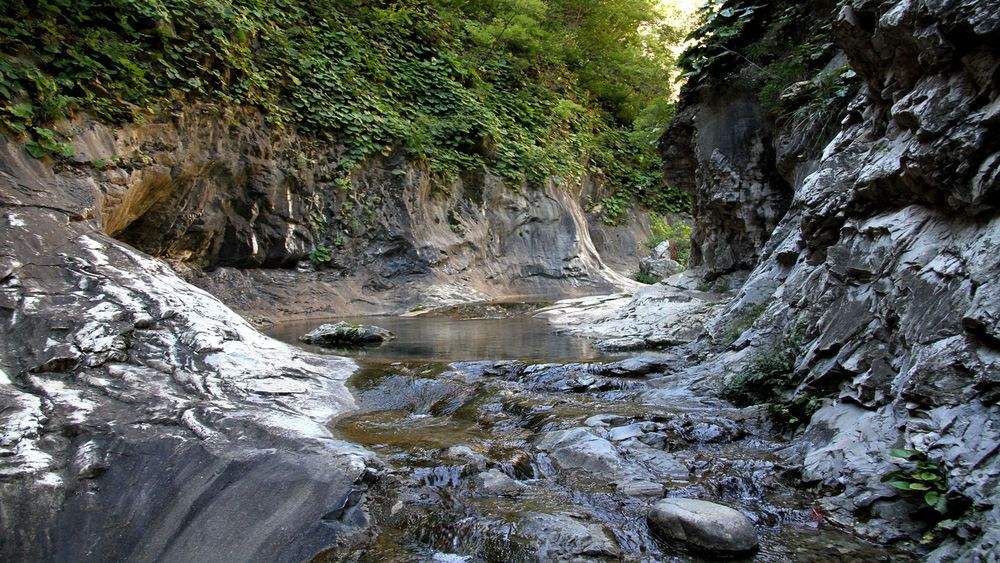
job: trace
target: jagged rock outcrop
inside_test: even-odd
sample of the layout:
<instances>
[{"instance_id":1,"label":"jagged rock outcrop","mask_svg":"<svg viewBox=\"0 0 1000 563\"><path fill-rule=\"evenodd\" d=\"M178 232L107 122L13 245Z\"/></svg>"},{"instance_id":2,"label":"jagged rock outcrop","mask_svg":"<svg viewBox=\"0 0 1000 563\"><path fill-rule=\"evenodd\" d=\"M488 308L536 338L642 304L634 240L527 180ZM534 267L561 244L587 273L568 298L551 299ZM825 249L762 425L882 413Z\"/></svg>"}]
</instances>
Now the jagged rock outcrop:
<instances>
[{"instance_id":1,"label":"jagged rock outcrop","mask_svg":"<svg viewBox=\"0 0 1000 563\"><path fill-rule=\"evenodd\" d=\"M100 192L88 176L64 170L59 173L26 155L21 147L0 140L0 362L0 529L5 530L0 557L8 561L201 560L304 560L332 543L349 541L367 522L361 498L378 466L366 450L331 437L325 420L355 405L343 382L356 368L351 360L307 353L263 336L212 296L182 280L163 263L109 237L102 229Z\"/></svg>"},{"instance_id":2,"label":"jagged rock outcrop","mask_svg":"<svg viewBox=\"0 0 1000 563\"><path fill-rule=\"evenodd\" d=\"M720 93L689 107L678 115L667 138L685 144L684 148L672 145L664 148L665 175L672 184L687 188L693 195L693 215L698 218L693 227L690 267L704 266L706 278L711 279L737 271L751 269L759 257L761 249L787 209L791 199L791 187L775 170L772 127L760 107L746 94L736 94L737 98Z\"/></svg>"},{"instance_id":3,"label":"jagged rock outcrop","mask_svg":"<svg viewBox=\"0 0 1000 563\"><path fill-rule=\"evenodd\" d=\"M831 496L822 505L828 517L885 542L918 537L932 523L919 496L906 496L879 481L894 466L888 451L895 446L919 450L948 474L949 516L960 521L950 532L938 530L933 559L988 560L1000 547L1000 411L997 406L997 382L1000 377L1000 77L1000 7L993 1L855 0L844 5L834 23L836 44L864 86L837 119L842 124L826 137L820 128L772 121L740 136L734 124L720 141L716 115L745 116L756 125L762 118L743 95L729 96L689 90L680 113L682 119L665 137L665 157L682 155L676 175L697 167L695 256L715 275L738 265L754 264L748 281L711 329L718 342L726 346L724 334L745 322L749 326L713 364L733 374L772 350L796 349L790 398L823 398L823 404L789 452L803 470L804 480L825 487ZM760 205L784 183L760 183L777 169L795 194L781 205ZM823 141L818 150L799 152L793 167L783 159L789 146L805 147L819 136ZM766 217L752 222L744 219L763 210Z\"/></svg>"}]
</instances>

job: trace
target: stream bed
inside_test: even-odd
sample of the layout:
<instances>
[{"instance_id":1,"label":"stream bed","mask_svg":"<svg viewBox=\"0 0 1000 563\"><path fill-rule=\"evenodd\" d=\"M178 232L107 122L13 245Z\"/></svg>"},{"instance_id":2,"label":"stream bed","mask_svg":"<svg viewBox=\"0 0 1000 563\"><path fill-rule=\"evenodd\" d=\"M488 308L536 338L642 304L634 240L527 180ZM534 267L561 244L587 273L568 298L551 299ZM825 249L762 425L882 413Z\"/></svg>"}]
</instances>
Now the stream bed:
<instances>
[{"instance_id":1,"label":"stream bed","mask_svg":"<svg viewBox=\"0 0 1000 563\"><path fill-rule=\"evenodd\" d=\"M522 314L506 318L374 317L353 320L390 329L397 338L377 348L335 352L355 357L362 368L348 381L360 409L329 422L333 434L377 452L386 468L365 494L376 534L365 544L330 549L319 560L384 561L539 561L558 560L709 561L657 537L645 519L651 504L664 497L698 498L728 505L750 517L760 539L760 551L747 561L906 561L909 557L865 542L830 526L776 452L785 445L765 434L755 413L688 390L687 382L673 379L674 366L687 360L680 353L632 355L626 359L606 356L588 340L554 333L545 322ZM324 321L278 325L271 335L298 344L296 338Z\"/></svg>"}]
</instances>

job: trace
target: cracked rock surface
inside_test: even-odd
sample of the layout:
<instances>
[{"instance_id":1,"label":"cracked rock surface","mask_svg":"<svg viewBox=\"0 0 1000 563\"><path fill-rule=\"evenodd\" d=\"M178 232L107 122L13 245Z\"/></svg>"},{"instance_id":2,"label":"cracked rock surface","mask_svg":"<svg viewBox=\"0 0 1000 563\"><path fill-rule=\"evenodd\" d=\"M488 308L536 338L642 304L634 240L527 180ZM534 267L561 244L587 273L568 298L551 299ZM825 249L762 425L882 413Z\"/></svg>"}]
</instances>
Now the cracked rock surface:
<instances>
[{"instance_id":1,"label":"cracked rock surface","mask_svg":"<svg viewBox=\"0 0 1000 563\"><path fill-rule=\"evenodd\" d=\"M786 453L807 480L830 492L821 507L832 518L880 541L917 541L929 527L920 504L879 481L895 465L889 453L893 447L919 450L945 471L959 531L945 536L930 558L988 560L1000 550L1000 455L1000 411L997 406L997 382L1000 375L1000 144L1000 41L1000 10L995 2L978 0L878 2L855 0L844 3L832 23L837 51L830 65L849 63L863 84L838 119L843 122L826 136L816 122L776 123L739 92L689 88L662 146L668 175L695 179L687 184L695 199L694 261L710 280L742 268L749 277L720 315L706 322L714 353L695 369L702 373L714 369L720 387L757 359L793 346L792 385L776 394L776 400L819 400L822 404ZM816 151L788 149L817 143Z\"/></svg>"}]
</instances>

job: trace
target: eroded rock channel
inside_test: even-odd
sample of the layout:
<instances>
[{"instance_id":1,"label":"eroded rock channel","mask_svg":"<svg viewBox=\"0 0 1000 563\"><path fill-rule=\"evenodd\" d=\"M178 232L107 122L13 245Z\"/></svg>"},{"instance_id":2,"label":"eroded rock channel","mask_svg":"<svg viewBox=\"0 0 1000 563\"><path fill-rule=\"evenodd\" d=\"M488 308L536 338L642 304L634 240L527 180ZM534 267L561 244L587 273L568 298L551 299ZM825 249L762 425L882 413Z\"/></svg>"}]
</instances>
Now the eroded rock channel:
<instances>
[{"instance_id":1,"label":"eroded rock channel","mask_svg":"<svg viewBox=\"0 0 1000 563\"><path fill-rule=\"evenodd\" d=\"M357 400L358 410L332 418L328 425L335 436L373 450L382 462L337 518L371 518L370 535L363 541L324 552L321 560L433 560L437 561L626 559L693 560L728 557L776 560L856 559L887 560L893 554L830 527L778 453L786 445L767 436L758 410L737 408L692 389L690 378L680 374L691 362L682 349L627 357L603 352L587 338L560 334L524 306L504 319L440 317L371 318L364 321L394 331L398 336L385 346L337 351L355 356L362 368L346 382ZM278 326L272 333L290 342L311 323ZM725 518L735 519L742 529L729 530Z\"/></svg>"}]
</instances>

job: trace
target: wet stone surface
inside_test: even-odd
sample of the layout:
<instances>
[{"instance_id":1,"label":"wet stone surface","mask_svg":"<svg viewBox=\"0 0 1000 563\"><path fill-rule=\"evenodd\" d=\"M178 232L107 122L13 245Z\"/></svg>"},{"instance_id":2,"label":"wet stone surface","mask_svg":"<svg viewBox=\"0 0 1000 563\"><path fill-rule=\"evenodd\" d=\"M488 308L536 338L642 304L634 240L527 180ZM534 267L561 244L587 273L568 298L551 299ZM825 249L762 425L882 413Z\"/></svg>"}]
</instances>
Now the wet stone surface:
<instances>
[{"instance_id":1,"label":"wet stone surface","mask_svg":"<svg viewBox=\"0 0 1000 563\"><path fill-rule=\"evenodd\" d=\"M669 405L642 405L634 401L645 378L610 377L621 389L572 389L580 367L562 370L563 379L552 378L551 367L533 369L518 362L439 364L415 363L369 363L351 382L362 410L330 422L336 435L372 449L387 461L385 509L375 518L378 532L371 544L328 555L366 561L395 560L696 560L705 554L657 536L647 519L654 503L665 497L696 498L724 504L746 516L761 542L754 560L900 560L901 556L861 542L824 524L808 495L783 480L774 451L782 445L762 438L741 411L717 405L709 409L695 397Z\"/></svg>"},{"instance_id":2,"label":"wet stone surface","mask_svg":"<svg viewBox=\"0 0 1000 563\"><path fill-rule=\"evenodd\" d=\"M716 558L681 542L666 541L650 527L649 513L663 497L699 499L723 505L746 517L761 547L752 555L741 554L745 560L908 560L902 555L861 541L828 526L793 476L785 477L775 452L784 445L767 439L749 412L685 392L681 381L669 404L643 404L644 391L679 358L657 355L603 363L541 364L517 361L447 362L367 362L350 382L360 409L330 422L335 435L367 447L384 459L387 467L368 500L374 526L371 542L326 552L328 560L385 561L445 561L632 560L700 561Z\"/></svg>"}]
</instances>

